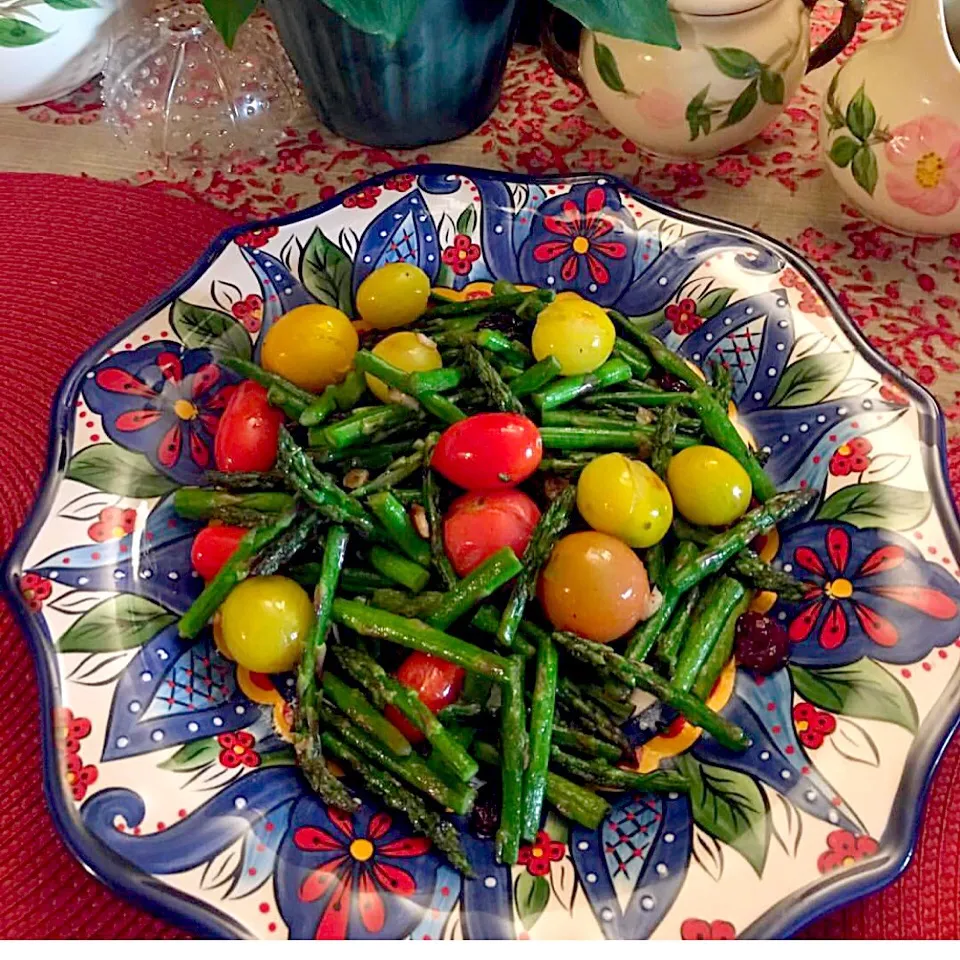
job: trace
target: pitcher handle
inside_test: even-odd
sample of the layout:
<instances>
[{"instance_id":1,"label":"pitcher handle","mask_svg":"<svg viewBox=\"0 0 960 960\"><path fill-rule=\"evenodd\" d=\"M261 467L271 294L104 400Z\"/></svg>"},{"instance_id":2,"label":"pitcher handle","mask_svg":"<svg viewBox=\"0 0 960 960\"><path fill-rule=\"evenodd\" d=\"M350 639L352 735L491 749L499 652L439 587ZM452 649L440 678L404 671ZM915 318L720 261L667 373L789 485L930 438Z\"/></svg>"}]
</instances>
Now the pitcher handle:
<instances>
[{"instance_id":1,"label":"pitcher handle","mask_svg":"<svg viewBox=\"0 0 960 960\"><path fill-rule=\"evenodd\" d=\"M573 83L580 87L585 88L579 69L579 54L568 50L563 47L558 39L555 21L559 13L557 8L550 6L542 15L540 30L541 47L550 66L560 77Z\"/></svg>"},{"instance_id":2,"label":"pitcher handle","mask_svg":"<svg viewBox=\"0 0 960 960\"><path fill-rule=\"evenodd\" d=\"M834 59L851 41L860 22L864 16L866 0L841 0L843 10L839 24L833 30L812 52L808 62L807 73L820 67ZM803 0L805 6L812 11L819 0Z\"/></svg>"}]
</instances>

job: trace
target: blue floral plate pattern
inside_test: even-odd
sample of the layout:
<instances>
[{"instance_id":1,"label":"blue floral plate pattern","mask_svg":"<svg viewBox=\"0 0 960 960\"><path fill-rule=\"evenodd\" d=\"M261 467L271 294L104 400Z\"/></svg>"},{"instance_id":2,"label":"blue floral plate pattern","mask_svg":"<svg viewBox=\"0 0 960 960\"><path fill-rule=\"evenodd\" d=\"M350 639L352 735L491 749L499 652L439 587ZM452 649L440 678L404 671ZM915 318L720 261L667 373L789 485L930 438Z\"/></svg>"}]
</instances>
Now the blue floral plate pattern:
<instances>
[{"instance_id":1,"label":"blue floral plate pattern","mask_svg":"<svg viewBox=\"0 0 960 960\"><path fill-rule=\"evenodd\" d=\"M6 563L5 577L37 661L43 704L43 743L49 804L67 844L96 875L125 894L204 935L282 938L719 938L785 936L820 913L889 882L909 858L927 781L958 716L958 528L945 478L942 417L931 397L884 362L865 342L814 273L797 255L756 233L663 207L609 177L532 178L429 165L379 177L318 207L255 228L226 232L180 283L80 359L56 397L48 474L32 516ZM317 300L350 309L357 286L373 269L400 258L418 264L453 297L484 297L495 279L576 291L634 318L700 367L721 359L733 370L738 427L769 455L768 469L781 487L810 486L821 493L812 508L766 539L763 555L813 584L804 602L789 604L768 593L758 600L787 626L793 645L790 666L764 679L729 667L711 696L711 704L749 731L754 745L745 754L731 754L682 720L653 737L638 716L626 724L644 770L677 763L694 784L690 796L621 794L598 831L585 830L551 815L512 869L495 863L491 843L464 835L477 876L462 878L399 818L368 802L352 818L327 809L303 789L288 743L291 678L253 674L222 658L208 632L195 641L179 640L175 623L201 587L188 561L195 526L176 517L169 500L177 484L198 482L211 461L211 439L237 378L218 362L227 354L256 358L263 333L287 309Z\"/></svg>"}]
</instances>

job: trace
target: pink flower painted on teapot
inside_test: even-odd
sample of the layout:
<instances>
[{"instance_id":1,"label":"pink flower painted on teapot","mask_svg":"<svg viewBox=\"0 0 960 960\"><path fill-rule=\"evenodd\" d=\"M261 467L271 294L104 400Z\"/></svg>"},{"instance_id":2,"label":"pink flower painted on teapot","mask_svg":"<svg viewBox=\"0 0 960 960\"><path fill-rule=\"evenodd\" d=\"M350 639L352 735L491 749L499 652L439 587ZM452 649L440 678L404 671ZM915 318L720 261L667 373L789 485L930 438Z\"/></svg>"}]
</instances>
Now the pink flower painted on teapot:
<instances>
[{"instance_id":1,"label":"pink flower painted on teapot","mask_svg":"<svg viewBox=\"0 0 960 960\"><path fill-rule=\"evenodd\" d=\"M635 102L635 109L642 119L652 126L661 129L668 129L683 124L685 120L685 106L679 98L669 91L659 88L641 92Z\"/></svg>"},{"instance_id":2,"label":"pink flower painted on teapot","mask_svg":"<svg viewBox=\"0 0 960 960\"><path fill-rule=\"evenodd\" d=\"M886 157L892 167L886 178L887 191L894 202L928 216L940 216L951 212L960 200L960 126L943 117L928 115L907 122L892 130L885 148Z\"/></svg>"}]
</instances>

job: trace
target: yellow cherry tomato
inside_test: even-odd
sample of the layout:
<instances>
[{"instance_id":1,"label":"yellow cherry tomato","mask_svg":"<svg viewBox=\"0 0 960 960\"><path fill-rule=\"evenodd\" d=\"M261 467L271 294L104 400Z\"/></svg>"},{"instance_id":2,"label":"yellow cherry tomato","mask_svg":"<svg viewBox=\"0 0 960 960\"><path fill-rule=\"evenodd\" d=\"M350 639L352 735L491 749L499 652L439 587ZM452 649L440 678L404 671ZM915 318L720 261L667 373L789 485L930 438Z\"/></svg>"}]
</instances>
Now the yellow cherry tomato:
<instances>
[{"instance_id":1,"label":"yellow cherry tomato","mask_svg":"<svg viewBox=\"0 0 960 960\"><path fill-rule=\"evenodd\" d=\"M385 264L367 276L357 289L356 302L358 311L364 322L373 328L383 330L410 324L425 311L430 292L430 281L425 272L417 266L403 262Z\"/></svg>"},{"instance_id":2,"label":"yellow cherry tomato","mask_svg":"<svg viewBox=\"0 0 960 960\"><path fill-rule=\"evenodd\" d=\"M616 536L634 548L649 547L660 541L669 529L673 516L673 506L669 491L661 479L644 463L630 459L619 453L609 453L592 460L581 474L577 488L577 503L579 511L588 524L596 530Z\"/></svg>"},{"instance_id":3,"label":"yellow cherry tomato","mask_svg":"<svg viewBox=\"0 0 960 960\"><path fill-rule=\"evenodd\" d=\"M682 450L672 457L667 469L667 482L676 508L685 519L699 525L722 526L732 523L745 513L752 497L752 486L748 474L735 458L719 448L701 445Z\"/></svg>"},{"instance_id":4,"label":"yellow cherry tomato","mask_svg":"<svg viewBox=\"0 0 960 960\"><path fill-rule=\"evenodd\" d=\"M284 315L268 330L263 341L261 361L264 368L283 377L304 389L315 393L341 380L352 367L359 342L357 333L347 316L339 310L328 305L312 304L295 308Z\"/></svg>"},{"instance_id":5,"label":"yellow cherry tomato","mask_svg":"<svg viewBox=\"0 0 960 960\"><path fill-rule=\"evenodd\" d=\"M565 376L587 373L594 370L607 360L612 352L616 336L613 323L602 308L576 295L568 297L563 294L544 308L538 316L532 337L532 351L537 361L553 354L561 364L561 373Z\"/></svg>"},{"instance_id":6,"label":"yellow cherry tomato","mask_svg":"<svg viewBox=\"0 0 960 960\"><path fill-rule=\"evenodd\" d=\"M406 372L418 372L434 370L442 368L442 360L438 349L430 340L421 334L406 331L392 334L383 339L371 351L377 356ZM389 402L389 387L378 378L366 373L366 379L369 389L383 402Z\"/></svg>"},{"instance_id":7,"label":"yellow cherry tomato","mask_svg":"<svg viewBox=\"0 0 960 960\"><path fill-rule=\"evenodd\" d=\"M315 615L310 598L299 584L284 576L255 576L241 582L231 592L220 608L217 633L219 644L241 666L258 673L279 673L293 669L298 661L303 643L314 623Z\"/></svg>"},{"instance_id":8,"label":"yellow cherry tomato","mask_svg":"<svg viewBox=\"0 0 960 960\"><path fill-rule=\"evenodd\" d=\"M649 608L650 588L645 567L635 553L621 540L603 533L588 531L565 536L555 546L540 578L538 594L547 617L556 629L573 632L587 639L605 643L615 640L632 629Z\"/></svg>"}]
</instances>

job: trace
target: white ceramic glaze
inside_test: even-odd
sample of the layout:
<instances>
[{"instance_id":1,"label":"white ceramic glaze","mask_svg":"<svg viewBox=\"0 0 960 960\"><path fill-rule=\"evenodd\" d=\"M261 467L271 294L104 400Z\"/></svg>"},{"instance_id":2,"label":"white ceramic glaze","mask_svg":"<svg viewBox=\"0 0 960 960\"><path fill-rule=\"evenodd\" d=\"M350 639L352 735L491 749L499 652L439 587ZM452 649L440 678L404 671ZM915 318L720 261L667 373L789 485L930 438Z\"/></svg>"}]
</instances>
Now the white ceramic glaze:
<instances>
[{"instance_id":1,"label":"white ceramic glaze","mask_svg":"<svg viewBox=\"0 0 960 960\"><path fill-rule=\"evenodd\" d=\"M583 31L579 67L587 88L603 115L639 145L657 154L679 157L713 156L749 140L779 114L803 77L809 54L809 10L801 0L767 0L757 6L755 0L739 12L706 15L686 12L673 4L680 45L679 50ZM698 7L683 3L683 10L704 8L701 0ZM726 2L721 9L738 9L738 5Z\"/></svg>"},{"instance_id":2,"label":"white ceramic glaze","mask_svg":"<svg viewBox=\"0 0 960 960\"><path fill-rule=\"evenodd\" d=\"M821 115L820 139L828 158L827 166L847 195L871 217L909 233L945 235L960 231L960 4L955 0L911 0L902 27L891 35L869 43L839 70L826 94Z\"/></svg>"},{"instance_id":3,"label":"white ceramic glaze","mask_svg":"<svg viewBox=\"0 0 960 960\"><path fill-rule=\"evenodd\" d=\"M73 0L69 3L46 0L0 0L0 105L23 105L57 98L76 88L100 72L107 58L112 38L122 18L145 10L149 0Z\"/></svg>"}]
</instances>

